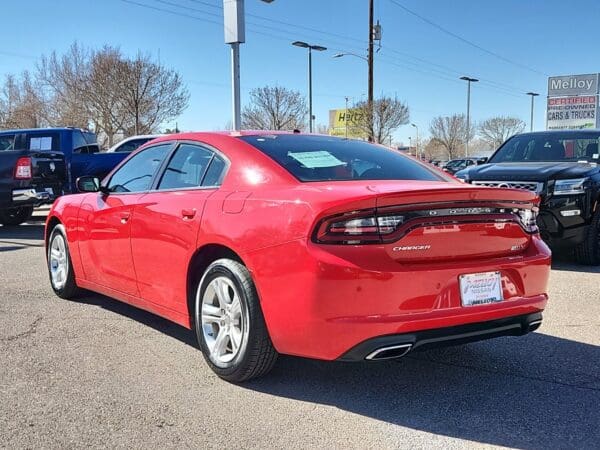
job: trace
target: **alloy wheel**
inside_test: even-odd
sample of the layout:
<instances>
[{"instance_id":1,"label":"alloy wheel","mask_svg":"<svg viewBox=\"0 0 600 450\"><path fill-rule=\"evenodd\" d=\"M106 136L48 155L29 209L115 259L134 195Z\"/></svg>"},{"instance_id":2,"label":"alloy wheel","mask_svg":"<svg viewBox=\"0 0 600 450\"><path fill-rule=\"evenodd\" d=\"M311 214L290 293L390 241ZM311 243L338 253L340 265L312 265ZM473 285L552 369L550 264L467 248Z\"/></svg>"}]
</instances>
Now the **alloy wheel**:
<instances>
[{"instance_id":1,"label":"alloy wheel","mask_svg":"<svg viewBox=\"0 0 600 450\"><path fill-rule=\"evenodd\" d=\"M52 283L55 289L59 290L63 288L67 282L68 270L68 260L65 240L61 234L57 233L52 240L50 248L49 261L49 265Z\"/></svg>"},{"instance_id":2,"label":"alloy wheel","mask_svg":"<svg viewBox=\"0 0 600 450\"><path fill-rule=\"evenodd\" d=\"M239 293L233 282L228 277L220 276L210 281L204 292L201 309L201 319L203 336L209 351L209 357L216 365L223 365L231 362L238 354L241 348L247 339L248 329L248 321L243 309Z\"/></svg>"}]
</instances>

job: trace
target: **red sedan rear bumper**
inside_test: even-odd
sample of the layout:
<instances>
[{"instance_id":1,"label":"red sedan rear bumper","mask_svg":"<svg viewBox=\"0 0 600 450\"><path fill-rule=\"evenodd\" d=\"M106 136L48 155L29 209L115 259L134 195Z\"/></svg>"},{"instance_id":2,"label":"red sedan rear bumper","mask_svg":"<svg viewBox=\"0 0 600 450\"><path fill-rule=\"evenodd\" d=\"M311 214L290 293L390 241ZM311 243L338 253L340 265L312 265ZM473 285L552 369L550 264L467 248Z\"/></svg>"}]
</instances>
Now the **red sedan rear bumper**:
<instances>
[{"instance_id":1,"label":"red sedan rear bumper","mask_svg":"<svg viewBox=\"0 0 600 450\"><path fill-rule=\"evenodd\" d=\"M375 338L494 321L507 318L522 317L542 312L547 302L546 288L550 269L550 251L538 237L533 237L531 244L522 255L485 260L408 264L382 258L378 246L365 246L364 258L359 262L335 250L340 246L322 246L299 240L244 255L245 261L252 272L258 290L265 319L275 348L282 353L328 360L340 358L359 345ZM461 306L458 277L462 274L501 271L504 302L468 307ZM522 331L530 331L525 324ZM523 334L513 330L509 334Z\"/></svg>"}]
</instances>

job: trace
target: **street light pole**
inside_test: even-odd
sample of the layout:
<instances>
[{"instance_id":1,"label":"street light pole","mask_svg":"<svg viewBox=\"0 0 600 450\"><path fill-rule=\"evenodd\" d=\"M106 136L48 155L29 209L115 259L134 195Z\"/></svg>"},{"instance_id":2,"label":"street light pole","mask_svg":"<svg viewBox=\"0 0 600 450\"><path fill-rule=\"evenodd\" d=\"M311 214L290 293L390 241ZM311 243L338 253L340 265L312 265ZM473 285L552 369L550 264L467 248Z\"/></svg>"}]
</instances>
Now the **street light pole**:
<instances>
[{"instance_id":1,"label":"street light pole","mask_svg":"<svg viewBox=\"0 0 600 450\"><path fill-rule=\"evenodd\" d=\"M309 49L308 50L308 92L309 114L309 132L312 133L313 131L313 123L312 100L312 50L319 51L324 51L328 49L322 46L316 45L312 45L302 41L296 41L291 44L298 47Z\"/></svg>"},{"instance_id":2,"label":"street light pole","mask_svg":"<svg viewBox=\"0 0 600 450\"><path fill-rule=\"evenodd\" d=\"M470 102L471 82L477 82L480 80L465 76L459 78L465 81L467 81L468 85L467 92L467 119L466 117L467 123L465 151L465 156L468 156L469 152L470 127Z\"/></svg>"},{"instance_id":3,"label":"street light pole","mask_svg":"<svg viewBox=\"0 0 600 450\"><path fill-rule=\"evenodd\" d=\"M411 123L411 126L415 128L416 130L416 154L418 159L422 159L421 158L419 154L419 133L417 124Z\"/></svg>"},{"instance_id":4,"label":"street light pole","mask_svg":"<svg viewBox=\"0 0 600 450\"><path fill-rule=\"evenodd\" d=\"M531 103L530 122L530 131L533 131L534 113L534 98L540 94L533 92L529 92L525 95L527 95L531 96Z\"/></svg>"}]
</instances>

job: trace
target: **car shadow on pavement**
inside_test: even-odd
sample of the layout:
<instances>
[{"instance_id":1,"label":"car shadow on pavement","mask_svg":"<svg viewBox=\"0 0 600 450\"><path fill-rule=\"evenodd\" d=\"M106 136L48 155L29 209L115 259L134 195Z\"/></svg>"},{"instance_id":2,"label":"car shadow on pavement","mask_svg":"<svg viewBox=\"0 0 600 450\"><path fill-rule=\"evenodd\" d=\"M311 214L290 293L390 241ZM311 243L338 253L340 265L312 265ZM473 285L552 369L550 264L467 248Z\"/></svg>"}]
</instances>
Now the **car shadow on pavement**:
<instances>
[{"instance_id":1,"label":"car shadow on pavement","mask_svg":"<svg viewBox=\"0 0 600 450\"><path fill-rule=\"evenodd\" d=\"M584 265L577 263L573 260L561 255L557 257L553 256L552 267L553 270L586 273L600 273L600 266L596 266Z\"/></svg>"},{"instance_id":2,"label":"car shadow on pavement","mask_svg":"<svg viewBox=\"0 0 600 450\"><path fill-rule=\"evenodd\" d=\"M175 323L146 311L103 295L87 292L81 296L75 299L76 302L89 305L100 307L106 310L120 315L145 325L195 348L198 348L193 332Z\"/></svg>"},{"instance_id":3,"label":"car shadow on pavement","mask_svg":"<svg viewBox=\"0 0 600 450\"><path fill-rule=\"evenodd\" d=\"M388 362L358 363L324 362L281 356L273 372L263 378L245 383L241 387L272 395L325 405L388 423L426 432L482 443L520 448L597 448L600 437L600 347L537 333L518 338L507 337L467 345L411 354L404 358ZM399 441L398 446L410 446Z\"/></svg>"},{"instance_id":4,"label":"car shadow on pavement","mask_svg":"<svg viewBox=\"0 0 600 450\"><path fill-rule=\"evenodd\" d=\"M330 406L387 423L412 429L481 443L520 448L596 448L600 438L600 346L560 338L537 332L521 337L506 337L455 347L412 353L401 359L383 362L359 363L327 362L281 355L272 372L262 378L244 383L240 387L265 394ZM194 332L150 313L101 295L89 293L78 299L80 303L94 305L144 324L185 344L197 348ZM590 322L578 326L600 327L598 318L590 318Z\"/></svg>"},{"instance_id":5,"label":"car shadow on pavement","mask_svg":"<svg viewBox=\"0 0 600 450\"><path fill-rule=\"evenodd\" d=\"M25 224L18 226L0 226L0 244L4 243L17 244L16 242L7 242L5 241L10 240L39 241L34 243L26 242L19 242L18 245L27 246L43 246L44 234L44 224Z\"/></svg>"}]
</instances>

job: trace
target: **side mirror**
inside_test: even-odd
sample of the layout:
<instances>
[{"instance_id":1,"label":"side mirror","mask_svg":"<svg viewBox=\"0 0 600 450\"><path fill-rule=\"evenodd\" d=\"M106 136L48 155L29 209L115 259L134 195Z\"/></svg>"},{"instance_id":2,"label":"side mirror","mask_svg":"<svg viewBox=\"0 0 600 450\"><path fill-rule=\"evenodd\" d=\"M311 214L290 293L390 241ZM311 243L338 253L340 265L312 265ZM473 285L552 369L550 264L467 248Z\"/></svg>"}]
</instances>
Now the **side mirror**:
<instances>
[{"instance_id":1,"label":"side mirror","mask_svg":"<svg viewBox=\"0 0 600 450\"><path fill-rule=\"evenodd\" d=\"M488 159L488 157L482 157L477 160L477 164L479 165L487 163Z\"/></svg>"},{"instance_id":2,"label":"side mirror","mask_svg":"<svg viewBox=\"0 0 600 450\"><path fill-rule=\"evenodd\" d=\"M83 176L76 179L76 184L78 191L83 192L97 192L101 190L99 178L92 176Z\"/></svg>"}]
</instances>

